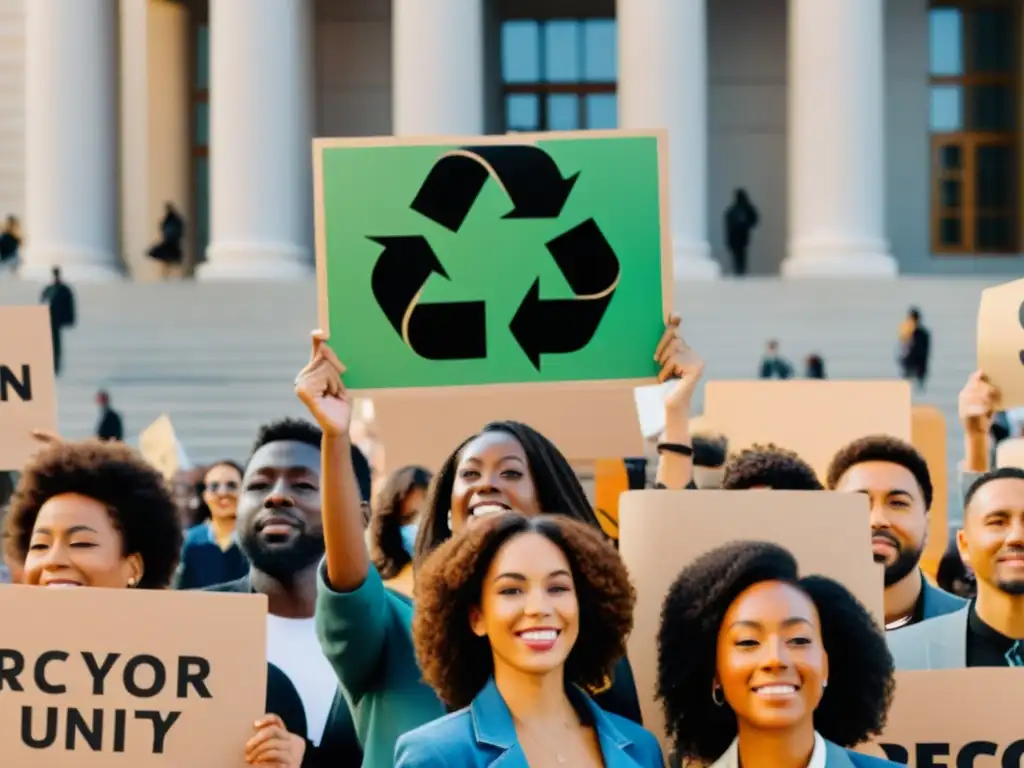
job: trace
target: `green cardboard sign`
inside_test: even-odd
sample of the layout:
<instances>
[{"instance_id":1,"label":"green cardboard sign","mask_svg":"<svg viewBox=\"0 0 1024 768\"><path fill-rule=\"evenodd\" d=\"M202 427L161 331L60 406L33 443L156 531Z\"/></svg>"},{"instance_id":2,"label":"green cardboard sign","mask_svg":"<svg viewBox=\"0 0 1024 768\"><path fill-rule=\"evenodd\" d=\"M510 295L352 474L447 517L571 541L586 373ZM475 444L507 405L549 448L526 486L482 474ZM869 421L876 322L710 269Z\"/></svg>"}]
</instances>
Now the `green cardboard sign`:
<instances>
[{"instance_id":1,"label":"green cardboard sign","mask_svg":"<svg viewBox=\"0 0 1024 768\"><path fill-rule=\"evenodd\" d=\"M658 373L653 354L665 323L663 218L660 181L662 139L657 135L543 135L534 140L523 136L494 137L448 144L414 144L399 139L315 141L319 273L322 321L330 332L330 343L347 368L346 383L353 390L645 379Z\"/></svg>"}]
</instances>

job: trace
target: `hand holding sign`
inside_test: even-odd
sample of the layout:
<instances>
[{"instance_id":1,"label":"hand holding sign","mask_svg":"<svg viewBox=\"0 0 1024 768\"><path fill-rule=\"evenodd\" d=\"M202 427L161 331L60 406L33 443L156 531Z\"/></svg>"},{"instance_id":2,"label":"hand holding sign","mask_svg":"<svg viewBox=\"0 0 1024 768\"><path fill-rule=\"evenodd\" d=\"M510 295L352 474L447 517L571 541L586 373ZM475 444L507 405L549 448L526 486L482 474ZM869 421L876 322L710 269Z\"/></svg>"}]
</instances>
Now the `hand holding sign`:
<instances>
[{"instance_id":1,"label":"hand holding sign","mask_svg":"<svg viewBox=\"0 0 1024 768\"><path fill-rule=\"evenodd\" d=\"M310 363L302 369L296 379L295 390L298 397L308 408L326 435L341 436L347 434L351 420L353 406L351 397L347 393L341 379L345 367L326 343L328 337L321 329L312 333L312 351Z\"/></svg>"},{"instance_id":2,"label":"hand holding sign","mask_svg":"<svg viewBox=\"0 0 1024 768\"><path fill-rule=\"evenodd\" d=\"M273 714L269 714L255 723L257 733L246 745L245 752L246 762L253 765L273 766L275 768L300 768L305 752L306 744L303 738L288 731L280 717Z\"/></svg>"},{"instance_id":3,"label":"hand holding sign","mask_svg":"<svg viewBox=\"0 0 1024 768\"><path fill-rule=\"evenodd\" d=\"M978 369L985 372L988 382L997 389L993 410L1004 410L1024 405L1024 278L983 290L978 313L977 342Z\"/></svg>"},{"instance_id":4,"label":"hand holding sign","mask_svg":"<svg viewBox=\"0 0 1024 768\"><path fill-rule=\"evenodd\" d=\"M678 331L681 321L678 315L669 315L665 333L655 351L655 359L662 367L658 377L659 382L664 382L672 378L679 378L665 399L666 412L673 413L689 409L692 396L704 370L704 362L697 353L688 346Z\"/></svg>"},{"instance_id":5,"label":"hand holding sign","mask_svg":"<svg viewBox=\"0 0 1024 768\"><path fill-rule=\"evenodd\" d=\"M999 390L989 382L985 374L981 370L973 372L958 397L958 412L965 429L969 433L989 434L996 405L1000 394Z\"/></svg>"}]
</instances>

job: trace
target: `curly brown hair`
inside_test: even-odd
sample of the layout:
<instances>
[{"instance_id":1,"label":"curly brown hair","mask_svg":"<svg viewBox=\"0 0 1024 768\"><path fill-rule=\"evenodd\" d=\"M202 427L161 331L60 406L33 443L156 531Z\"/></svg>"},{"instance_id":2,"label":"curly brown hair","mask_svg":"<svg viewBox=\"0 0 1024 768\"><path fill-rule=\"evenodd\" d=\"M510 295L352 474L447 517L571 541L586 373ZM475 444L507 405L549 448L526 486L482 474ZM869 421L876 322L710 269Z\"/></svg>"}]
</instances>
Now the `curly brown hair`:
<instances>
[{"instance_id":1,"label":"curly brown hair","mask_svg":"<svg viewBox=\"0 0 1024 768\"><path fill-rule=\"evenodd\" d=\"M470 624L471 609L479 604L486 572L502 546L518 534L537 533L554 543L567 556L579 605L579 636L565 663L565 680L591 691L602 688L616 662L626 654L626 639L633 627L633 611L636 595L627 571L615 548L592 526L561 515L544 515L531 518L510 513L486 518L445 542L425 559L417 574L413 635L416 654L425 681L454 709L468 706L493 674L493 656L488 640L473 634Z\"/></svg>"},{"instance_id":2,"label":"curly brown hair","mask_svg":"<svg viewBox=\"0 0 1024 768\"><path fill-rule=\"evenodd\" d=\"M730 458L725 465L722 486L723 490L743 490L763 486L773 490L825 490L812 468L795 452L770 443L753 445Z\"/></svg>"},{"instance_id":3,"label":"curly brown hair","mask_svg":"<svg viewBox=\"0 0 1024 768\"><path fill-rule=\"evenodd\" d=\"M34 526L41 507L50 499L58 495L74 493L96 500L108 508L114 523L123 536L124 555L139 554L143 563L143 572L138 588L161 589L169 585L177 564L182 544L182 531L178 511L162 477L135 451L122 443L91 439L79 442L60 442L52 444L38 452L23 469L5 518L3 539L6 556L14 563L24 563Z\"/></svg>"}]
</instances>

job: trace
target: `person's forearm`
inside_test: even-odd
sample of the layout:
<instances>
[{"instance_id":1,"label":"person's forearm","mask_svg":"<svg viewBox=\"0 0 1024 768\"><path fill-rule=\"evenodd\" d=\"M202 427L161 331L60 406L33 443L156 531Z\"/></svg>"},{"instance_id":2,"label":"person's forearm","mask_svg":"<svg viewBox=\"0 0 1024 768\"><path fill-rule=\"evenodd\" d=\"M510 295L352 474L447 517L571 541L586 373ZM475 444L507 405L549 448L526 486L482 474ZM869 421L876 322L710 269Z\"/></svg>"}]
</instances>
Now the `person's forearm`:
<instances>
[{"instance_id":1,"label":"person's forearm","mask_svg":"<svg viewBox=\"0 0 1024 768\"><path fill-rule=\"evenodd\" d=\"M693 472L693 457L683 455L669 450L659 451L656 478L656 484L672 490L685 489L691 480ZM665 429L659 442L681 444L692 448L692 441L689 428L689 408L667 415Z\"/></svg>"},{"instance_id":2,"label":"person's forearm","mask_svg":"<svg viewBox=\"0 0 1024 768\"><path fill-rule=\"evenodd\" d=\"M987 472L990 467L990 453L989 436L987 432L969 431L965 433L964 446L964 469L971 472L980 473Z\"/></svg>"},{"instance_id":3,"label":"person's forearm","mask_svg":"<svg viewBox=\"0 0 1024 768\"><path fill-rule=\"evenodd\" d=\"M351 458L351 445L347 436L336 436L324 435L322 443L322 514L326 556L327 574L330 585L334 590L344 592L355 590L365 581L369 568L369 558L364 539L362 502Z\"/></svg>"}]
</instances>

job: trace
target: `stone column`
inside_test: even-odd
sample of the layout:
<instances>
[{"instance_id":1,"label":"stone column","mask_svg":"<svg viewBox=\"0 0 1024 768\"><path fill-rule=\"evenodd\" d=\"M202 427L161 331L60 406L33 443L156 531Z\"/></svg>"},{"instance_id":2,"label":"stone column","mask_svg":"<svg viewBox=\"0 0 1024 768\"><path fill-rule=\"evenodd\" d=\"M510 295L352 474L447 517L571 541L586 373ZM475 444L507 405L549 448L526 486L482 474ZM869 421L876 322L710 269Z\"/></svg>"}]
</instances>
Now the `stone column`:
<instances>
[{"instance_id":1,"label":"stone column","mask_svg":"<svg viewBox=\"0 0 1024 768\"><path fill-rule=\"evenodd\" d=\"M393 116L393 134L397 136L436 135L474 136L484 133L483 40L483 17L482 0L392 0Z\"/></svg>"},{"instance_id":2,"label":"stone column","mask_svg":"<svg viewBox=\"0 0 1024 768\"><path fill-rule=\"evenodd\" d=\"M22 277L48 280L51 266L60 266L67 282L114 279L120 275L117 253L116 67L115 0L31 0L25 3L25 103L26 199Z\"/></svg>"},{"instance_id":3,"label":"stone column","mask_svg":"<svg viewBox=\"0 0 1024 768\"><path fill-rule=\"evenodd\" d=\"M210 0L210 167L211 241L207 249L207 262L198 271L199 278L228 280L305 278L312 275L312 47L312 0Z\"/></svg>"},{"instance_id":4,"label":"stone column","mask_svg":"<svg viewBox=\"0 0 1024 768\"><path fill-rule=\"evenodd\" d=\"M789 0L789 88L788 121L789 205L790 216L788 254L781 267L786 277L896 276L897 268L885 236L883 21L883 0Z\"/></svg>"},{"instance_id":5,"label":"stone column","mask_svg":"<svg viewBox=\"0 0 1024 768\"><path fill-rule=\"evenodd\" d=\"M672 233L674 272L677 279L714 279L720 275L720 264L712 258L707 236L708 142L706 0L617 0L619 80L618 84L619 124L621 128L641 129L666 128L669 136L670 216Z\"/></svg>"}]
</instances>

